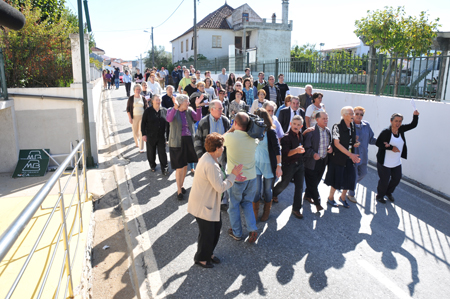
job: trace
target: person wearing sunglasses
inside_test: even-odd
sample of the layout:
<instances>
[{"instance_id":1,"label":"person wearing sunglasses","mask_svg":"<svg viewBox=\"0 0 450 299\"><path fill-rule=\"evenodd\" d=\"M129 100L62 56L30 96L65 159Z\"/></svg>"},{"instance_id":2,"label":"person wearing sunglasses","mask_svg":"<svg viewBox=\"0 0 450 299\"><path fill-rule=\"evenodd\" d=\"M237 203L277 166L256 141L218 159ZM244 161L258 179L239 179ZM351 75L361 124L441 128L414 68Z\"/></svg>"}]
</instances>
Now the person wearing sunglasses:
<instances>
[{"instance_id":1,"label":"person wearing sunglasses","mask_svg":"<svg viewBox=\"0 0 450 299\"><path fill-rule=\"evenodd\" d=\"M356 175L355 186L355 190L349 190L347 196L347 197L351 202L356 203L357 201L355 197L356 184L357 184L367 175L368 157L368 148L369 144L375 145L377 139L376 139L369 123L363 119L365 112L365 108L358 106L354 108L355 117L354 115L354 121L356 136L357 141L360 143L359 147L355 148L355 154L357 154L361 160L359 163L354 164Z\"/></svg>"}]
</instances>

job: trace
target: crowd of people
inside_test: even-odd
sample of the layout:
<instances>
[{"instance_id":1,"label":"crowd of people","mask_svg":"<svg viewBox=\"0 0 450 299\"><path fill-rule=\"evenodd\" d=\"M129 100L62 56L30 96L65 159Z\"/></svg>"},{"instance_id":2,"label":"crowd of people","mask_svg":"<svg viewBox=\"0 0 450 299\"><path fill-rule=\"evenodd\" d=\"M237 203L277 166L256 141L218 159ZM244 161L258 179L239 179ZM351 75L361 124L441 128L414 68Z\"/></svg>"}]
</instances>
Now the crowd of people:
<instances>
[{"instance_id":1,"label":"crowd of people","mask_svg":"<svg viewBox=\"0 0 450 299\"><path fill-rule=\"evenodd\" d=\"M227 74L225 67L215 82L208 70L203 74L196 69L178 66L172 71L173 85L161 85L161 71L147 69L144 76L138 72L135 76L134 94L130 96L127 86L127 111L136 145L142 153L146 142L148 163L152 172L156 171L156 150L158 154L162 175L168 175L167 143L169 147L171 168L175 170L178 200L184 200L186 192L184 183L188 170L195 174L188 202L188 211L196 218L199 229L198 248L194 258L195 263L206 268L211 268L221 260L213 254L221 231L221 210L227 213L230 221L229 236L238 241L244 238L241 220L241 210L245 220L249 243L254 243L258 237L256 221L268 221L272 205L282 200L292 200L292 216L302 219L303 202L308 201L319 212L323 209L318 187L325 173L324 183L331 188L326 203L335 208L350 208L350 202L356 203L355 187L367 174L369 144L378 146L377 167L379 177L376 200L381 203L395 200L393 194L401 178L401 158L407 159L405 132L417 127L419 111L415 110L411 124L403 125L403 116L397 112L392 115L389 126L376 137L369 123L363 119L366 108L346 106L340 110L341 121L328 128L328 114L337 111L327 111L324 102L324 95L319 92L313 93L312 85L306 85L304 94L292 96L282 74L278 75L278 83L272 75L265 80L265 74L261 71L255 81L247 68L243 77L236 77L234 73ZM263 138L253 138L248 132L249 124L258 119L264 124ZM292 182L294 186L293 199L283 198L282 193ZM337 189L341 191L338 200L334 197ZM264 208L260 214L261 202Z\"/></svg>"}]
</instances>

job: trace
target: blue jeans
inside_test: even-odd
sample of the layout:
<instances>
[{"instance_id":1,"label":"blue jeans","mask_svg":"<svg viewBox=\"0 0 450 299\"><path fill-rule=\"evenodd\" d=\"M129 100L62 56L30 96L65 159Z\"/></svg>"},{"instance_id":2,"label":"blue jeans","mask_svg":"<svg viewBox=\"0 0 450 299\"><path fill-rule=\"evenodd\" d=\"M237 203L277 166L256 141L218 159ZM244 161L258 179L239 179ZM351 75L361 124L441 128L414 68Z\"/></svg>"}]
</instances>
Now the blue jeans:
<instances>
[{"instance_id":1,"label":"blue jeans","mask_svg":"<svg viewBox=\"0 0 450 299\"><path fill-rule=\"evenodd\" d=\"M356 177L355 184L355 188L354 188L356 191L356 186L367 174L367 164L361 164L353 166L355 167ZM349 190L348 193L349 196L355 196L355 191L351 190Z\"/></svg>"},{"instance_id":2,"label":"blue jeans","mask_svg":"<svg viewBox=\"0 0 450 299\"><path fill-rule=\"evenodd\" d=\"M117 89L119 88L120 80L121 79L115 79L115 85Z\"/></svg>"},{"instance_id":3,"label":"blue jeans","mask_svg":"<svg viewBox=\"0 0 450 299\"><path fill-rule=\"evenodd\" d=\"M230 202L228 212L231 226L233 233L236 237L242 237L242 229L240 211L240 207L242 207L248 231L257 231L255 216L253 210L253 204L252 203L254 199L256 190L256 177L255 179L249 180L242 182L237 182L236 180L232 187L228 190L229 194Z\"/></svg>"},{"instance_id":4,"label":"blue jeans","mask_svg":"<svg viewBox=\"0 0 450 299\"><path fill-rule=\"evenodd\" d=\"M264 187L263 193L264 195L264 201L267 203L271 202L272 198L272 187L275 177L271 178L267 179L267 178L261 176L263 175L257 175L256 182L256 191L255 195L254 200L255 203L259 201L261 197L261 190L262 184Z\"/></svg>"}]
</instances>

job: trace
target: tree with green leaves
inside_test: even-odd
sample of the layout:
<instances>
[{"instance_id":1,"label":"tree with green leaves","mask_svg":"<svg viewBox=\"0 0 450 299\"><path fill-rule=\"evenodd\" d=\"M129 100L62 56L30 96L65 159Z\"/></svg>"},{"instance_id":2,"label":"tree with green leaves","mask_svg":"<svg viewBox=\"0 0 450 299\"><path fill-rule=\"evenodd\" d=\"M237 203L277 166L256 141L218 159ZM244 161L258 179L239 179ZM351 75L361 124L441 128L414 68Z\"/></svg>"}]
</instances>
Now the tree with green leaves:
<instances>
[{"instance_id":1,"label":"tree with green leaves","mask_svg":"<svg viewBox=\"0 0 450 299\"><path fill-rule=\"evenodd\" d=\"M16 6L26 18L26 25L20 30L16 31L5 28L0 31L0 45L3 49L5 64L5 71L7 79L8 87L51 87L68 86L73 79L71 53L71 46L69 36L70 33L76 33L78 30L70 20L66 18L67 14L64 12L58 22L51 23L49 18L42 20L42 12L39 7L34 7L31 0L24 0L22 5Z\"/></svg>"},{"instance_id":2,"label":"tree with green leaves","mask_svg":"<svg viewBox=\"0 0 450 299\"><path fill-rule=\"evenodd\" d=\"M152 51L150 50L149 49L147 57L144 59L144 63L147 68L152 68L153 66L159 69L164 66L167 70L172 64L172 57L171 53L166 52L164 46L155 46L154 49L154 59L155 65L152 65Z\"/></svg>"},{"instance_id":3,"label":"tree with green leaves","mask_svg":"<svg viewBox=\"0 0 450 299\"><path fill-rule=\"evenodd\" d=\"M293 46L291 50L291 65L292 71L297 72L307 73L314 72L318 69L318 64L319 66L318 60L320 59L320 55L319 51L315 48L316 46L315 44L311 44L307 43L307 44L301 46L297 45Z\"/></svg>"},{"instance_id":4,"label":"tree with green leaves","mask_svg":"<svg viewBox=\"0 0 450 299\"><path fill-rule=\"evenodd\" d=\"M5 0L5 2L16 8L23 7L27 5L30 1L33 8L39 8L41 15L40 17L41 21L46 21L50 24L58 22L61 18L66 12L65 4L65 0L30 0L32 1L26 0Z\"/></svg>"},{"instance_id":5,"label":"tree with green leaves","mask_svg":"<svg viewBox=\"0 0 450 299\"><path fill-rule=\"evenodd\" d=\"M355 29L354 33L368 46L372 46L381 53L388 54L392 57L404 57L408 55L420 56L427 52L431 47L433 40L436 36L437 29L440 25L438 24L439 18L434 20L429 20L429 16L426 12L422 11L418 17L406 16L405 7L386 7L382 10L367 11L367 16L355 21ZM383 83L380 90L383 92L387 84L396 65L396 59L392 59L385 72ZM394 97L398 88L398 79L400 72L397 73L395 82Z\"/></svg>"}]
</instances>

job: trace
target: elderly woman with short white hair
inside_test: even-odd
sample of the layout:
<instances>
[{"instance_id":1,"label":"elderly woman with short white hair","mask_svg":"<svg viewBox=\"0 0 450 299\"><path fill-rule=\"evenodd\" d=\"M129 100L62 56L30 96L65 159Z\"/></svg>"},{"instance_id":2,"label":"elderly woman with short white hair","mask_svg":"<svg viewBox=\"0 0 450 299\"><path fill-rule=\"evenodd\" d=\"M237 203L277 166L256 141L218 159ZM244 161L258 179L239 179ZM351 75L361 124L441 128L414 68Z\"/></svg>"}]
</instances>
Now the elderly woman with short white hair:
<instances>
[{"instance_id":1,"label":"elderly woman with short white hair","mask_svg":"<svg viewBox=\"0 0 450 299\"><path fill-rule=\"evenodd\" d=\"M325 184L331 187L327 203L333 207L337 207L339 206L334 199L335 190L342 190L342 192L339 200L343 207L348 208L350 207L346 199L346 194L348 190L354 190L356 177L354 164L361 162L360 161L359 155L355 154L354 148L359 147L359 142L357 142L355 127L353 122L354 114L354 109L350 106L346 106L341 109L341 122L333 125L332 132L332 146L333 150L331 155L325 180Z\"/></svg>"},{"instance_id":2,"label":"elderly woman with short white hair","mask_svg":"<svg viewBox=\"0 0 450 299\"><path fill-rule=\"evenodd\" d=\"M202 119L202 111L200 105L203 99L203 95L197 98L195 102L196 110L189 106L189 96L181 94L176 97L173 97L174 108L169 108L166 119L170 124L169 145L169 150L172 169L176 169L177 197L179 200L183 200L183 196L186 192L183 186L187 171L187 163L197 163L198 159L195 150L194 145L195 123Z\"/></svg>"}]
</instances>

